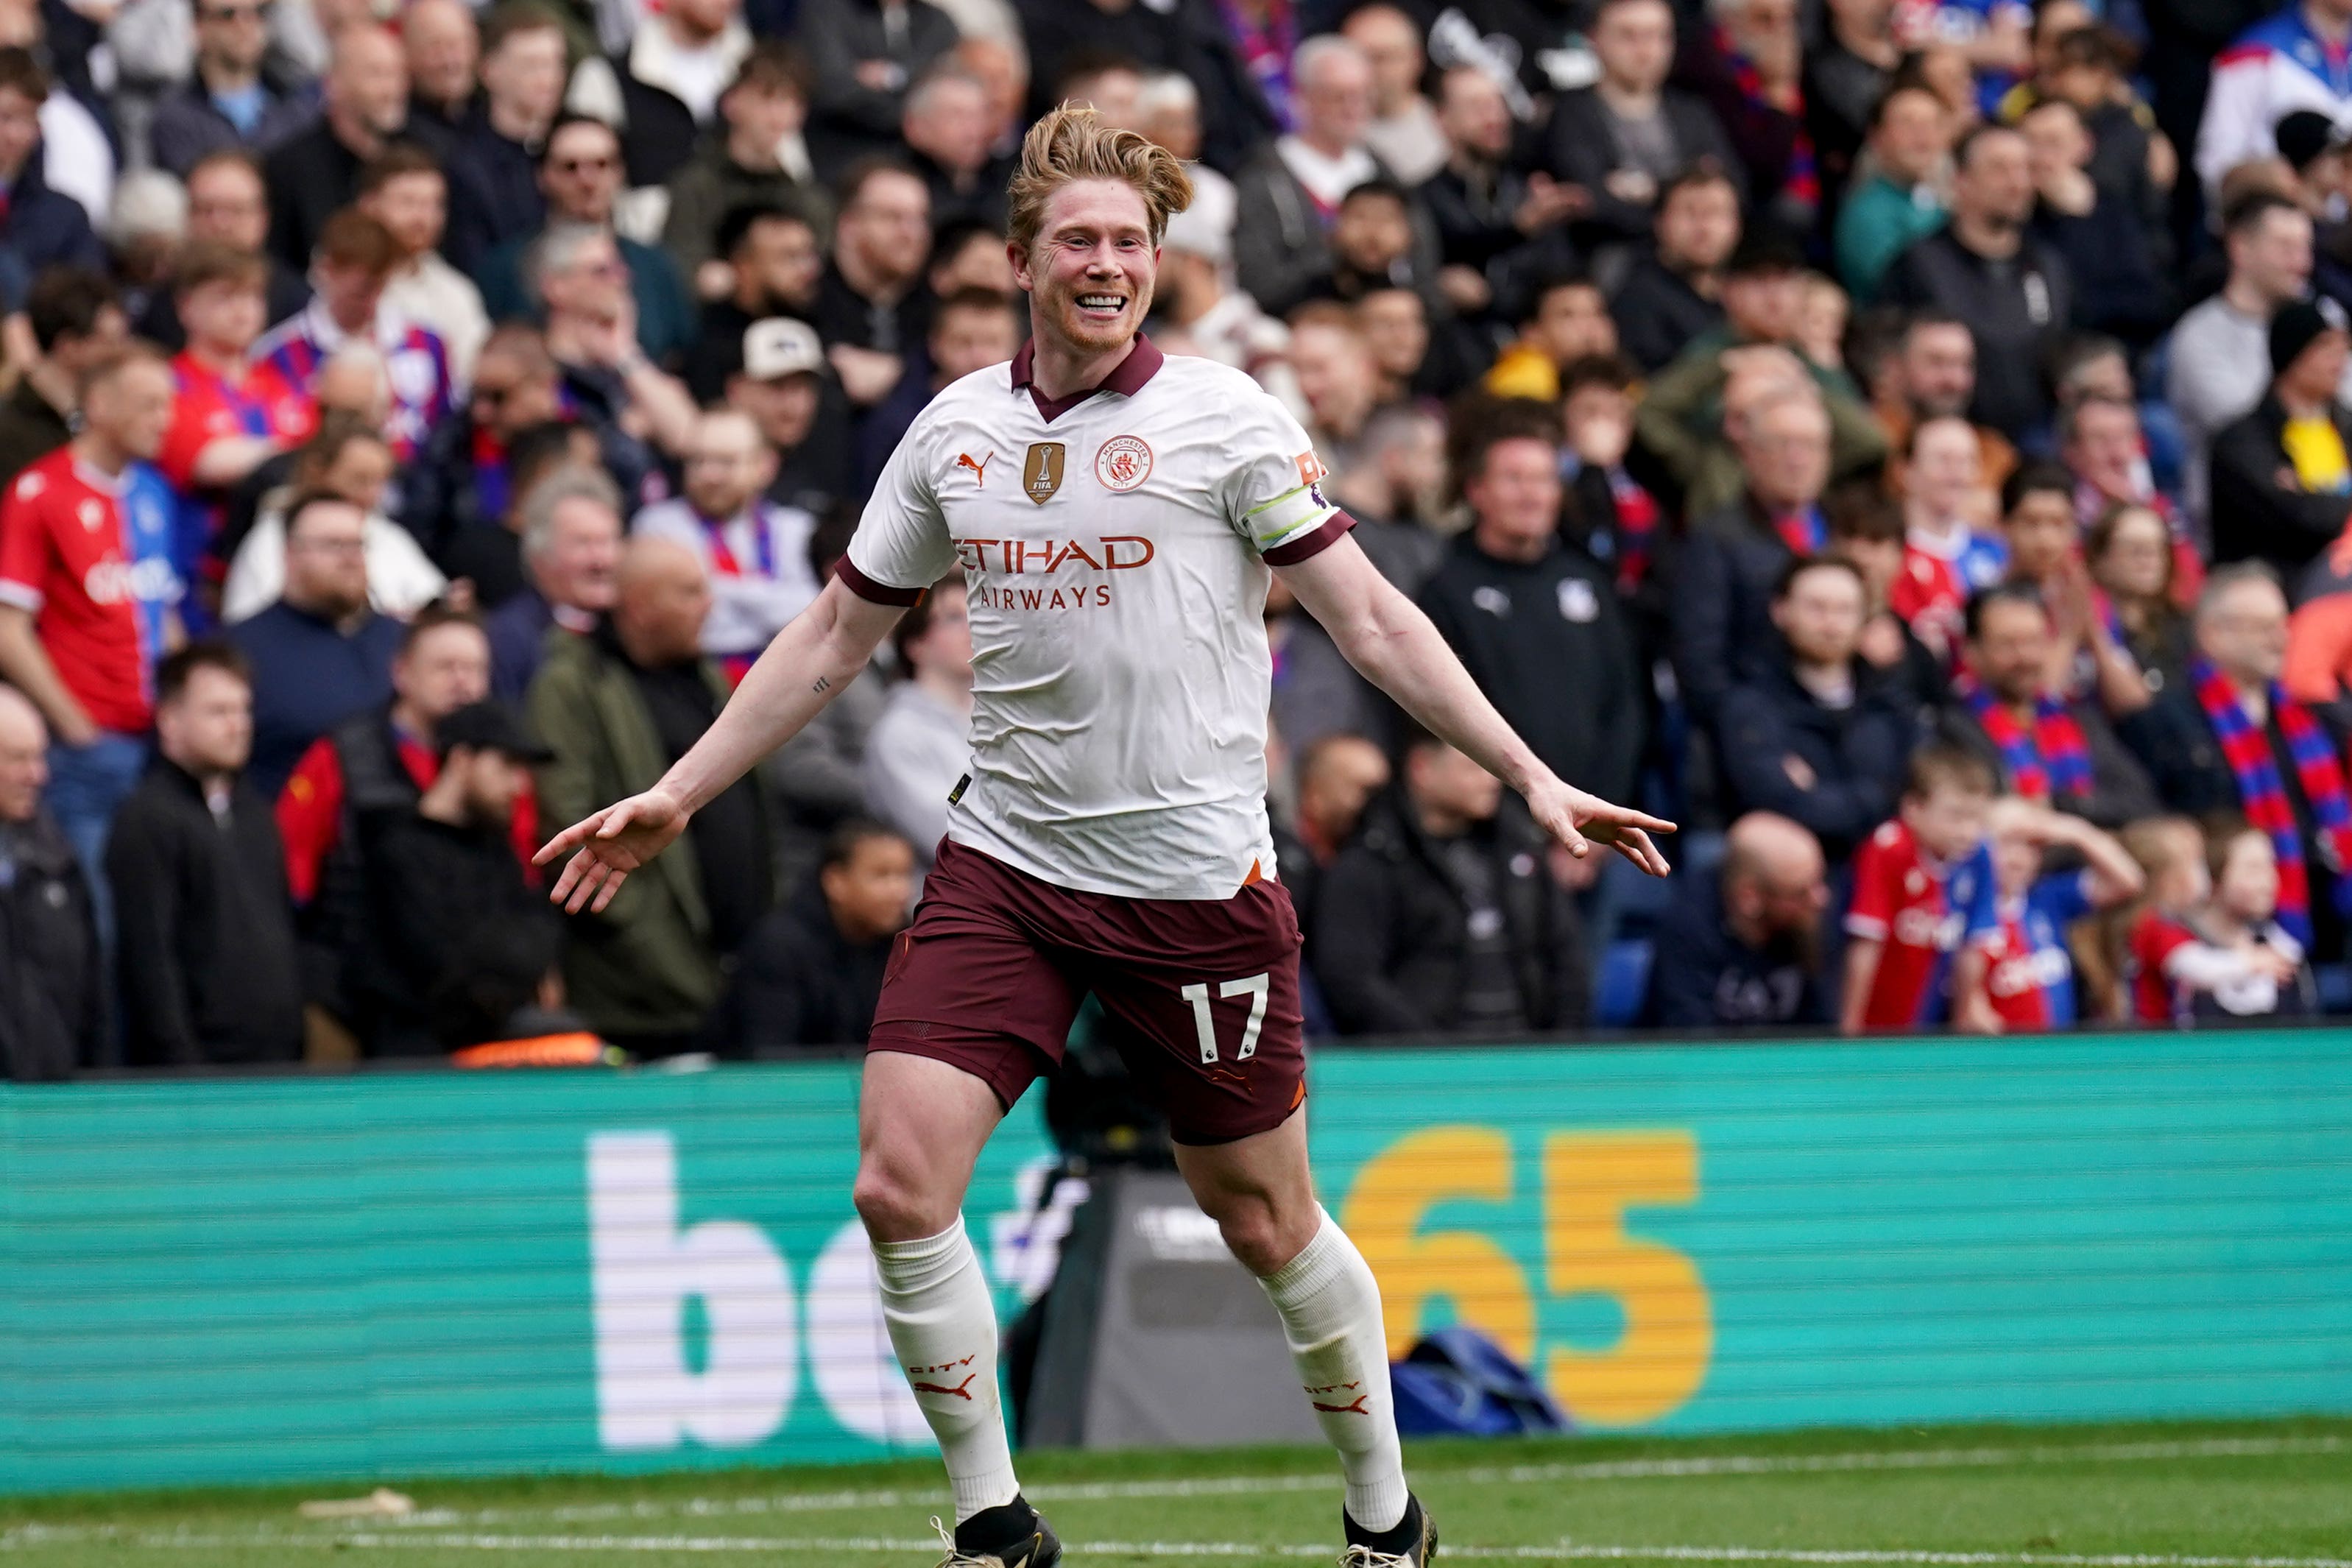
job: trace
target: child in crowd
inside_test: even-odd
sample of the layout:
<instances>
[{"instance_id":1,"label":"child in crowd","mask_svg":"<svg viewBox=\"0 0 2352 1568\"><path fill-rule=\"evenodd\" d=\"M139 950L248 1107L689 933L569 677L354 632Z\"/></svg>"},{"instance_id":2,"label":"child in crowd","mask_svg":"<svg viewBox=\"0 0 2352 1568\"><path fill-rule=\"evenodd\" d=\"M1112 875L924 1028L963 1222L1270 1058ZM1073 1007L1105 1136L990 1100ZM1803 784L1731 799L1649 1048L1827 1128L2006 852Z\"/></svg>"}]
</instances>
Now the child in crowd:
<instances>
[{"instance_id":1,"label":"child in crowd","mask_svg":"<svg viewBox=\"0 0 2352 1568\"><path fill-rule=\"evenodd\" d=\"M1948 971L1963 932L1984 915L1978 906L1992 897L1991 868L1984 844L1985 821L1998 785L1990 764L1959 746L1937 741L1914 752L1897 817L1883 825L1855 856L1853 900L1846 917L1847 946L1840 1023L1843 1032L1909 1028L1943 1022L1948 1016Z\"/></svg>"},{"instance_id":2,"label":"child in crowd","mask_svg":"<svg viewBox=\"0 0 2352 1568\"><path fill-rule=\"evenodd\" d=\"M1988 531L1995 522L1983 498L1981 454L1977 431L1963 417L1947 416L1925 420L1914 430L1907 456L1905 555L1902 571L1890 590L1889 604L1937 658L1948 662L1957 653L1965 603L1976 591L2000 582L2007 568L2007 549L1998 534Z\"/></svg>"},{"instance_id":3,"label":"child in crowd","mask_svg":"<svg viewBox=\"0 0 2352 1568\"><path fill-rule=\"evenodd\" d=\"M1961 1029L1986 1034L2038 1032L2072 1027L2080 1016L2067 931L2077 921L2137 896L2144 882L2138 865L2115 838L2081 819L2011 796L1994 803L1987 821L1996 896L1978 908L1953 965L1954 1023ZM2044 875L2044 851L2055 847L2074 850L2082 866Z\"/></svg>"},{"instance_id":4,"label":"child in crowd","mask_svg":"<svg viewBox=\"0 0 2352 1568\"><path fill-rule=\"evenodd\" d=\"M2275 848L2268 836L2240 819L2215 826L2208 831L2208 864L2213 892L2195 923L2205 940L2224 950L2263 949L2294 963L2293 975L2278 981L2263 974L2197 994L2191 1000L2192 1015L2201 1017L2303 1016L2317 1011L2315 986L2306 963L2305 946L2278 922L2279 870Z\"/></svg>"},{"instance_id":5,"label":"child in crowd","mask_svg":"<svg viewBox=\"0 0 2352 1568\"><path fill-rule=\"evenodd\" d=\"M1633 363L1618 354L1587 356L1569 365L1561 374L1562 474L1573 503L1563 511L1563 533L1586 531L1579 543L1614 572L1620 595L1631 597L1654 580L1661 514L1656 500L1626 470L1625 460L1632 440L1638 377Z\"/></svg>"},{"instance_id":6,"label":"child in crowd","mask_svg":"<svg viewBox=\"0 0 2352 1568\"><path fill-rule=\"evenodd\" d=\"M2124 844L2145 872L2142 897L2124 908L2112 928L2109 948L2128 989L2129 1016L2141 1023L2182 1025L2197 1015L2200 997L2255 995L2265 983L2273 990L2292 984L2300 972L2302 956L2249 940L2225 946L2203 939L2194 922L2213 895L2204 836L2194 820L2166 816L2131 824L2122 833Z\"/></svg>"}]
</instances>

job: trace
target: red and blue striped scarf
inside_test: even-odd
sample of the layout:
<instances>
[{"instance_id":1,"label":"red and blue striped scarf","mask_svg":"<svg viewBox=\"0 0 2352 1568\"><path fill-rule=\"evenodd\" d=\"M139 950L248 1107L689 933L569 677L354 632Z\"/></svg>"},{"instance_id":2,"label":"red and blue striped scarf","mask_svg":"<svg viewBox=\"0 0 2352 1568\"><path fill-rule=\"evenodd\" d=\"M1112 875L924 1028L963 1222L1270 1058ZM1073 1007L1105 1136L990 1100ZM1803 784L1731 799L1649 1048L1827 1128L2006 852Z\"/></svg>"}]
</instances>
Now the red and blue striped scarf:
<instances>
[{"instance_id":1,"label":"red and blue striped scarf","mask_svg":"<svg viewBox=\"0 0 2352 1568\"><path fill-rule=\"evenodd\" d=\"M1639 588L1647 577L1652 563L1659 510L1655 499L1620 466L1607 472L1616 512L1616 553L1617 583L1620 593L1629 594Z\"/></svg>"},{"instance_id":2,"label":"red and blue striped scarf","mask_svg":"<svg viewBox=\"0 0 2352 1568\"><path fill-rule=\"evenodd\" d=\"M2231 681L2201 657L2190 666L2190 681L2231 771L2250 825L2272 838L2279 868L2278 921L2300 942L2311 944L2311 875L2297 826L2266 731L2248 713ZM2322 837L2332 847L2336 867L2326 870L2340 908L2343 895L2342 868L2352 865L2352 805L2347 805L2345 777L2332 741L2309 712L2273 682L2268 698Z\"/></svg>"},{"instance_id":3,"label":"red and blue striped scarf","mask_svg":"<svg viewBox=\"0 0 2352 1568\"><path fill-rule=\"evenodd\" d=\"M1963 671L1954 686L1997 749L2016 795L2048 805L2061 795L2083 797L2093 794L2093 774L2087 743L2079 725L2062 699L2047 692L2035 697L2032 730L2022 725L2011 707L1996 699L1971 674Z\"/></svg>"},{"instance_id":4,"label":"red and blue striped scarf","mask_svg":"<svg viewBox=\"0 0 2352 1568\"><path fill-rule=\"evenodd\" d=\"M1818 209L1822 196L1816 153L1809 132L1806 128L1801 89L1799 101L1790 112L1797 124L1782 184L1782 195L1803 204L1808 211ZM1719 50L1731 68L1735 85L1749 103L1765 110L1782 111L1766 90L1759 70L1749 58L1741 51L1728 30L1717 27L1717 40Z\"/></svg>"}]
</instances>

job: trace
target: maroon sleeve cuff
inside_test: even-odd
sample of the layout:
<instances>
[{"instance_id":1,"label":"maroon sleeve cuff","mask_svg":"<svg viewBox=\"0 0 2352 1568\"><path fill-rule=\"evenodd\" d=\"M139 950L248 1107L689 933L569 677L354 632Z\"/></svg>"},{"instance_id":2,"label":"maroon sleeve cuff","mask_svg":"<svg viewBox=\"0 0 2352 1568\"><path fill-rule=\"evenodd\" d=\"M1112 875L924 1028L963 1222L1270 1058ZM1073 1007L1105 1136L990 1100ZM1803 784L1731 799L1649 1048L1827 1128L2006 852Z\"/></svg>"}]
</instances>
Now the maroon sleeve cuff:
<instances>
[{"instance_id":1,"label":"maroon sleeve cuff","mask_svg":"<svg viewBox=\"0 0 2352 1568\"><path fill-rule=\"evenodd\" d=\"M1356 525L1356 520L1343 510L1339 510L1311 534L1265 552L1263 558L1268 565L1276 567L1296 564L1309 559L1333 545Z\"/></svg>"},{"instance_id":2,"label":"maroon sleeve cuff","mask_svg":"<svg viewBox=\"0 0 2352 1568\"><path fill-rule=\"evenodd\" d=\"M861 571L845 555L838 563L837 572L840 578L857 596L878 605L902 608L914 606L922 598L924 590L919 588L900 588L878 583Z\"/></svg>"}]
</instances>

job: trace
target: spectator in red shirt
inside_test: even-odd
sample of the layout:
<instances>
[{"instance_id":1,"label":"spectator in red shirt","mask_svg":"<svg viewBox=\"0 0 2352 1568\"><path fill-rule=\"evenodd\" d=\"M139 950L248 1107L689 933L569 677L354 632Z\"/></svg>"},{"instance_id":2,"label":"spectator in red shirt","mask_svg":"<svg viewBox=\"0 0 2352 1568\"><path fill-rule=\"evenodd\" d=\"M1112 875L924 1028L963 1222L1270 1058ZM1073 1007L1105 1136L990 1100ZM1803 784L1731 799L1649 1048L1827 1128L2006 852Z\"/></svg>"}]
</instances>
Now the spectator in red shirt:
<instances>
[{"instance_id":1,"label":"spectator in red shirt","mask_svg":"<svg viewBox=\"0 0 2352 1568\"><path fill-rule=\"evenodd\" d=\"M79 389L84 428L71 442L26 468L0 503L0 673L39 706L54 737L47 801L90 877L101 931L111 933L111 902L103 877L105 842L111 820L145 766L155 666L180 635L175 606L182 588L172 564L169 494L146 464L161 447L173 412L173 384L167 365L152 350L131 348L90 368Z\"/></svg>"}]
</instances>

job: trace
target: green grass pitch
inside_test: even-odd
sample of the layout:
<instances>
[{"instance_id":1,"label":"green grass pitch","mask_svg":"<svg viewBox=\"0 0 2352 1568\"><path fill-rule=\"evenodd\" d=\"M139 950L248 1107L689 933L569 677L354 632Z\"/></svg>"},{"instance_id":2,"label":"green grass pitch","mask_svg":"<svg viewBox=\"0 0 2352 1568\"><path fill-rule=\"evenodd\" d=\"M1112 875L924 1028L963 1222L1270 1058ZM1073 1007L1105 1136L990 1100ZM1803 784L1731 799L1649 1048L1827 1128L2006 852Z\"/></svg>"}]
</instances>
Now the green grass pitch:
<instances>
[{"instance_id":1,"label":"green grass pitch","mask_svg":"<svg viewBox=\"0 0 2352 1568\"><path fill-rule=\"evenodd\" d=\"M1444 1531L1443 1563L1609 1563L1641 1568L1706 1564L2047 1565L2051 1568L2352 1568L2352 1419L2047 1427L1947 1427L1683 1440L1609 1438L1415 1445L1407 1462ZM301 1501L364 1494L366 1485L0 1501L0 1568L289 1568L333 1562L517 1568L755 1563L929 1568L940 1554L925 1520L944 1508L944 1487L931 1463L839 1468L404 1484L417 1510L407 1518L325 1521L303 1517ZM1069 1568L1132 1568L1192 1561L1292 1564L1336 1560L1339 1488L1328 1454L1286 1448L1160 1455L1030 1454L1022 1460L1025 1484L1067 1541Z\"/></svg>"}]
</instances>

